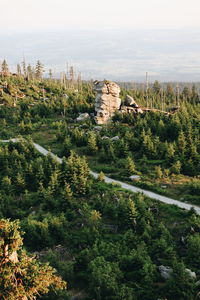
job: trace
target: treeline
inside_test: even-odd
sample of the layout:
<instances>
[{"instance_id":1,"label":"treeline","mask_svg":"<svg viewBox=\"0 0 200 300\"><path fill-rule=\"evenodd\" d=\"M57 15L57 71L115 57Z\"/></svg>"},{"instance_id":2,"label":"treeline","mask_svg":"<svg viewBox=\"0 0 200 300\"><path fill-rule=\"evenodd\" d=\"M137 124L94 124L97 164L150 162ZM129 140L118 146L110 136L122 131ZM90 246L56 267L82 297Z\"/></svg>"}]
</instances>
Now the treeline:
<instances>
[{"instance_id":1,"label":"treeline","mask_svg":"<svg viewBox=\"0 0 200 300\"><path fill-rule=\"evenodd\" d=\"M200 88L200 83L198 82L160 82L157 80L153 81L155 82L148 82L148 88L151 89L157 89L158 86L160 88L158 89L163 89L163 90L168 92L168 95L174 93L178 92L182 93L185 89L184 95L185 94L189 92L190 95L194 89L199 96ZM144 92L146 91L147 86L147 82L140 83L136 82L119 82L117 83L121 86L120 87L126 90L140 90Z\"/></svg>"},{"instance_id":2,"label":"treeline","mask_svg":"<svg viewBox=\"0 0 200 300\"><path fill-rule=\"evenodd\" d=\"M51 81L60 82L60 84L66 88L70 89L74 89L81 90L82 88L82 82L81 73L76 71L74 67L75 66L68 65L67 63L67 68L66 72L61 72L59 77L51 68L47 72L45 69L45 65L44 67L43 63L39 60L38 59L35 65L27 64L25 58L24 58L22 62L17 64L15 73L12 73L6 60L4 59L2 63L0 65L0 75L2 78L6 78L10 77L15 76L23 78L27 81L41 81L45 76L46 80L47 78Z\"/></svg>"},{"instance_id":3,"label":"treeline","mask_svg":"<svg viewBox=\"0 0 200 300\"><path fill-rule=\"evenodd\" d=\"M102 175L96 180L89 175L89 169L86 160L71 152L60 165L49 156L45 157L38 154L31 143L22 140L18 143L12 143L1 145L0 150L0 180L1 184L0 201L1 218L20 219L21 227L24 232L24 246L43 260L48 261L57 269L59 273L68 283L69 292L63 291L55 295L53 291L41 299L70 299L70 290L77 289L82 290L82 298L88 300L92 298L113 300L154 299L187 300L198 299L199 286L195 284L199 277L198 271L200 252L200 224L199 217L191 211L182 215L183 225L177 225L166 227L162 221L158 205L140 195L134 195L123 191L116 187L104 183ZM164 279L158 270L161 265L170 267L174 270L168 279ZM192 277L187 268L196 272L197 277Z\"/></svg>"}]
</instances>

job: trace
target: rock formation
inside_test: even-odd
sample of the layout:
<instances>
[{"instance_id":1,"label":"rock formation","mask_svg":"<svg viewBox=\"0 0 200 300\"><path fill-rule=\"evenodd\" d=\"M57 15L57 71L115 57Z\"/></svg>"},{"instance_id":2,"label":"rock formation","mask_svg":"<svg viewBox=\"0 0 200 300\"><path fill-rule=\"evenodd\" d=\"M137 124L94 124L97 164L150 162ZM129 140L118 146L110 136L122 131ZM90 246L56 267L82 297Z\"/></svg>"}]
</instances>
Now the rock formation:
<instances>
[{"instance_id":1,"label":"rock formation","mask_svg":"<svg viewBox=\"0 0 200 300\"><path fill-rule=\"evenodd\" d=\"M81 114L76 118L76 122L80 122L85 121L88 119L90 119L90 115L87 113L83 113Z\"/></svg>"},{"instance_id":2,"label":"rock formation","mask_svg":"<svg viewBox=\"0 0 200 300\"><path fill-rule=\"evenodd\" d=\"M119 99L120 88L116 83L108 81L104 81L100 82L95 80L94 85L94 89L97 93L95 101L95 111L96 113L95 120L97 124L103 124L107 123L107 121L111 119L115 112L116 111L120 109L121 101L120 97Z\"/></svg>"},{"instance_id":3,"label":"rock formation","mask_svg":"<svg viewBox=\"0 0 200 300\"><path fill-rule=\"evenodd\" d=\"M173 269L167 266L164 266L162 265L158 267L158 268L160 272L161 277L166 280L170 278L173 272Z\"/></svg>"},{"instance_id":4,"label":"rock formation","mask_svg":"<svg viewBox=\"0 0 200 300\"><path fill-rule=\"evenodd\" d=\"M149 112L149 111L163 113L167 115L172 114L178 111L179 107L172 108L169 112L153 108L141 107L130 95L126 95L123 105L121 105L121 100L119 96L120 92L120 87L115 83L107 80L101 81L96 80L94 83L94 89L97 93L95 101L95 120L97 124L106 124L112 117L116 111L118 111L123 114L129 113L130 114L141 114Z\"/></svg>"},{"instance_id":5,"label":"rock formation","mask_svg":"<svg viewBox=\"0 0 200 300\"><path fill-rule=\"evenodd\" d=\"M128 106L132 106L136 108L140 107L139 106L135 101L136 100L132 99L134 98L129 95L126 95L125 101L125 105Z\"/></svg>"},{"instance_id":6,"label":"rock formation","mask_svg":"<svg viewBox=\"0 0 200 300\"><path fill-rule=\"evenodd\" d=\"M122 105L120 111L123 113L143 113L143 111L136 102L130 95L126 95L125 101L123 107Z\"/></svg>"},{"instance_id":7,"label":"rock formation","mask_svg":"<svg viewBox=\"0 0 200 300\"><path fill-rule=\"evenodd\" d=\"M170 278L171 278L173 271L173 269L168 266L164 266L162 265L158 267L158 268L160 272L161 277L166 280ZM189 275L192 279L196 279L196 273L192 271L191 270L186 268L185 270Z\"/></svg>"}]
</instances>

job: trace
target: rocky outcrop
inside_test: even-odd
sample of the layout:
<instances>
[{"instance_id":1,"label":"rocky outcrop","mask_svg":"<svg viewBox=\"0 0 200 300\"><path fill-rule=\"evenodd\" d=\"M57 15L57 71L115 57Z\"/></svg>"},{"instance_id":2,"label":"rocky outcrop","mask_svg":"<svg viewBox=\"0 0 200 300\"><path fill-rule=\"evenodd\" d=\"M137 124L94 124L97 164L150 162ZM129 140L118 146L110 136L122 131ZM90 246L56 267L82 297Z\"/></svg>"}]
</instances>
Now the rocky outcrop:
<instances>
[{"instance_id":1,"label":"rocky outcrop","mask_svg":"<svg viewBox=\"0 0 200 300\"><path fill-rule=\"evenodd\" d=\"M140 107L136 108L135 108L131 106L127 106L123 105L120 110L121 113L125 113L140 114L138 113L143 114L143 111Z\"/></svg>"},{"instance_id":2,"label":"rocky outcrop","mask_svg":"<svg viewBox=\"0 0 200 300\"><path fill-rule=\"evenodd\" d=\"M129 96L131 95L126 95L125 99L124 104L125 105L121 106L120 112L125 113L132 113L136 114L141 113L142 115L143 111L133 98L133 97Z\"/></svg>"},{"instance_id":3,"label":"rocky outcrop","mask_svg":"<svg viewBox=\"0 0 200 300\"><path fill-rule=\"evenodd\" d=\"M85 121L89 119L90 119L90 115L87 113L83 113L81 114L76 118L76 122L80 122Z\"/></svg>"},{"instance_id":4,"label":"rocky outcrop","mask_svg":"<svg viewBox=\"0 0 200 300\"><path fill-rule=\"evenodd\" d=\"M158 268L160 272L161 277L166 280L170 278L171 278L173 271L173 269L167 266L164 266L162 265L158 267ZM196 273L192 271L191 270L186 268L185 270L189 275L192 279L196 279Z\"/></svg>"},{"instance_id":5,"label":"rocky outcrop","mask_svg":"<svg viewBox=\"0 0 200 300\"><path fill-rule=\"evenodd\" d=\"M115 136L111 138L111 141L116 141L120 140L119 136Z\"/></svg>"},{"instance_id":6,"label":"rocky outcrop","mask_svg":"<svg viewBox=\"0 0 200 300\"><path fill-rule=\"evenodd\" d=\"M162 265L158 267L158 268L160 272L161 277L166 280L170 278L173 272L173 269L167 266L164 266Z\"/></svg>"},{"instance_id":7,"label":"rocky outcrop","mask_svg":"<svg viewBox=\"0 0 200 300\"><path fill-rule=\"evenodd\" d=\"M116 83L109 81L104 80L106 81L95 81L94 84L94 89L97 93L95 101L95 120L97 124L106 124L112 117L116 111L118 111L122 113L130 113L134 114L143 113L143 111L133 98L129 95L126 96L123 107L122 105L121 107L121 100L119 96L120 92L120 88Z\"/></svg>"},{"instance_id":8,"label":"rocky outcrop","mask_svg":"<svg viewBox=\"0 0 200 300\"><path fill-rule=\"evenodd\" d=\"M120 88L116 83L108 81L95 81L94 84L94 89L97 93L95 101L95 111L96 113L95 120L97 124L104 124L108 122L114 114L114 113L120 109L121 101L120 97L119 99Z\"/></svg>"},{"instance_id":9,"label":"rocky outcrop","mask_svg":"<svg viewBox=\"0 0 200 300\"><path fill-rule=\"evenodd\" d=\"M186 268L187 269L185 269L188 274L189 274L192 279L196 279L196 273L192 271L191 270Z\"/></svg>"},{"instance_id":10,"label":"rocky outcrop","mask_svg":"<svg viewBox=\"0 0 200 300\"><path fill-rule=\"evenodd\" d=\"M141 107L130 95L126 95L123 105L121 107L121 100L119 96L120 91L120 87L116 83L109 81L94 81L94 89L97 93L95 101L95 120L97 124L105 124L111 119L115 112L115 111L119 111L120 113L131 114L142 114L151 111L164 113L168 115L170 112L160 111L162 110L151 108ZM171 113L174 113L176 108L172 108L174 109Z\"/></svg>"},{"instance_id":11,"label":"rocky outcrop","mask_svg":"<svg viewBox=\"0 0 200 300\"><path fill-rule=\"evenodd\" d=\"M94 131L99 132L104 128L100 126L95 126L93 129Z\"/></svg>"},{"instance_id":12,"label":"rocky outcrop","mask_svg":"<svg viewBox=\"0 0 200 300\"><path fill-rule=\"evenodd\" d=\"M138 181L142 178L138 175L131 175L129 178L133 181Z\"/></svg>"},{"instance_id":13,"label":"rocky outcrop","mask_svg":"<svg viewBox=\"0 0 200 300\"><path fill-rule=\"evenodd\" d=\"M131 106L136 108L140 107L139 106L133 98L134 97L129 96L131 95L126 95L125 102L125 106Z\"/></svg>"}]
</instances>

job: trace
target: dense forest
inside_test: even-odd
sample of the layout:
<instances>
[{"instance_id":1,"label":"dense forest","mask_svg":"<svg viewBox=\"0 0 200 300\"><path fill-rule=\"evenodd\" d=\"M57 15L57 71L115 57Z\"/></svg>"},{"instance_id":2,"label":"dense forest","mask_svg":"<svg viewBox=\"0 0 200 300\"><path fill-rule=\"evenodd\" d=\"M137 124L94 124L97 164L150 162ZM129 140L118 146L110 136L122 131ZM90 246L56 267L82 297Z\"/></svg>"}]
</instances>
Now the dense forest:
<instances>
[{"instance_id":1,"label":"dense forest","mask_svg":"<svg viewBox=\"0 0 200 300\"><path fill-rule=\"evenodd\" d=\"M83 299L132 300L136 299L151 300L190 300L199 298L200 262L200 217L192 210L187 212L176 207L159 203L140 194L133 194L113 184L105 184L104 174L131 184L130 175L137 174L141 179L133 184L191 203L200 204L200 105L199 96L195 85L178 88L170 84L164 85L156 81L146 89L120 86L122 103L128 93L141 105L170 112L172 107L179 106L175 113L166 114L152 111L137 115L116 113L110 123L97 127L93 119L95 96L91 82L83 82L79 75L77 78L71 66L69 74L62 74L61 80L55 79L50 69L48 78L43 79L43 66L39 61L34 68L23 63L22 68L18 65L16 74L10 74L7 62L3 61L0 79L0 140L19 137L19 142L0 143L0 215L4 223L19 220L20 227L17 234L23 235L23 248L29 256L33 255L46 266L47 262L58 271L55 276L61 288L65 287L59 276L67 283L67 288L56 292L53 287L41 291L41 299L51 300ZM59 163L49 155L43 156L33 147L33 142L39 143L64 159ZM3 292L5 285L4 279L0 279L0 294L4 300L21 299L21 297L11 298ZM82 122L75 121L79 114L85 112L90 113L90 118ZM101 173L95 180L89 172L90 168ZM4 234L1 229L1 245ZM54 269L48 269L51 274Z\"/></svg>"},{"instance_id":2,"label":"dense forest","mask_svg":"<svg viewBox=\"0 0 200 300\"><path fill-rule=\"evenodd\" d=\"M175 87L171 84L164 85L156 81L146 89L124 89L122 84L121 93L122 104L127 94L131 95L142 107L147 106L169 112L173 107L180 107L176 113L167 115L159 112L150 111L142 115L126 114L118 114L114 115L114 121L97 129L93 120L95 96L91 82L82 82L80 76L76 77L74 69L70 66L68 74L63 73L60 80L54 79L50 69L48 79L42 80L43 66L39 61L34 68L23 63L23 68L17 67L18 72L11 76L5 76L9 72L8 65L4 61L0 86L0 115L1 119L0 138L5 139L20 135L32 137L33 141L53 150L58 155L67 157L72 149L80 155L86 155L90 168L109 174L114 178L129 180L129 176L133 173L139 174L142 178L137 184L141 186L183 201L188 201L195 204L199 203L199 186L200 160L199 156L200 150L199 132L200 128L200 103L196 85ZM79 113L90 113L92 117L82 124L75 121ZM116 135L119 140L112 140Z\"/></svg>"}]
</instances>

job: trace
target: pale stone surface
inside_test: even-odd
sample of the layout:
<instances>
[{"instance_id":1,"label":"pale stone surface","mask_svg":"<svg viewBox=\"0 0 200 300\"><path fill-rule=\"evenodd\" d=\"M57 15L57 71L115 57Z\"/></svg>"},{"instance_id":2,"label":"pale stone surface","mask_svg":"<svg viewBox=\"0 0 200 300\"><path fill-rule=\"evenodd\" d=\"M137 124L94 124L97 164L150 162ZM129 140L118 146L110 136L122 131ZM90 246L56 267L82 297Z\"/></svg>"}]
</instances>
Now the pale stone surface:
<instances>
[{"instance_id":1,"label":"pale stone surface","mask_svg":"<svg viewBox=\"0 0 200 300\"><path fill-rule=\"evenodd\" d=\"M196 273L192 271L191 270L186 268L185 270L187 271L191 278L196 279Z\"/></svg>"},{"instance_id":2,"label":"pale stone surface","mask_svg":"<svg viewBox=\"0 0 200 300\"><path fill-rule=\"evenodd\" d=\"M99 126L95 126L94 129L96 131L100 131L104 128L100 126Z\"/></svg>"},{"instance_id":3,"label":"pale stone surface","mask_svg":"<svg viewBox=\"0 0 200 300\"><path fill-rule=\"evenodd\" d=\"M88 113L83 113L79 115L80 116L76 118L76 121L79 122L84 121L90 118L90 117Z\"/></svg>"},{"instance_id":4,"label":"pale stone surface","mask_svg":"<svg viewBox=\"0 0 200 300\"><path fill-rule=\"evenodd\" d=\"M125 101L125 105L128 106L134 106L132 107L138 108L139 106L133 98L134 97L129 96L131 95L126 95Z\"/></svg>"},{"instance_id":5,"label":"pale stone surface","mask_svg":"<svg viewBox=\"0 0 200 300\"><path fill-rule=\"evenodd\" d=\"M161 277L163 277L165 279L169 279L171 276L173 272L173 269L167 266L164 266L162 265L158 267L159 271L160 271ZM192 279L196 279L196 273L192 271L191 270L186 268L185 271L189 274Z\"/></svg>"},{"instance_id":6,"label":"pale stone surface","mask_svg":"<svg viewBox=\"0 0 200 300\"><path fill-rule=\"evenodd\" d=\"M138 108L137 111L137 113L143 114L143 110L140 108Z\"/></svg>"},{"instance_id":7,"label":"pale stone surface","mask_svg":"<svg viewBox=\"0 0 200 300\"><path fill-rule=\"evenodd\" d=\"M172 273L173 273L173 269L167 266L164 266L162 265L158 267L158 268L160 272L161 277L165 278L163 279L168 279L170 278Z\"/></svg>"},{"instance_id":8,"label":"pale stone surface","mask_svg":"<svg viewBox=\"0 0 200 300\"><path fill-rule=\"evenodd\" d=\"M94 89L97 93L95 101L95 111L96 113L95 120L97 124L106 124L112 117L116 111L118 111L122 113L127 113L136 114L143 113L143 111L133 98L129 95L126 95L125 102L123 106L121 106L121 100L119 97L120 92L120 88L116 83L109 81L103 80L105 81L95 81L94 84Z\"/></svg>"},{"instance_id":9,"label":"pale stone surface","mask_svg":"<svg viewBox=\"0 0 200 300\"><path fill-rule=\"evenodd\" d=\"M131 106L121 106L120 112L123 113L129 113L136 114L137 113L136 108L134 108Z\"/></svg>"},{"instance_id":10,"label":"pale stone surface","mask_svg":"<svg viewBox=\"0 0 200 300\"><path fill-rule=\"evenodd\" d=\"M139 181L141 177L138 175L131 175L129 178L133 181Z\"/></svg>"},{"instance_id":11,"label":"pale stone surface","mask_svg":"<svg viewBox=\"0 0 200 300\"><path fill-rule=\"evenodd\" d=\"M143 111L140 107L126 106L121 106L120 112L123 113L136 114L141 113L142 115Z\"/></svg>"},{"instance_id":12,"label":"pale stone surface","mask_svg":"<svg viewBox=\"0 0 200 300\"><path fill-rule=\"evenodd\" d=\"M104 124L108 122L114 114L114 113L120 109L121 101L119 97L120 92L120 88L116 83L108 81L104 81L98 82L100 81L95 81L94 84L94 89L97 93L95 101L95 111L96 113L95 120L97 124Z\"/></svg>"},{"instance_id":13,"label":"pale stone surface","mask_svg":"<svg viewBox=\"0 0 200 300\"><path fill-rule=\"evenodd\" d=\"M200 280L195 283L196 286L200 286Z\"/></svg>"},{"instance_id":14,"label":"pale stone surface","mask_svg":"<svg viewBox=\"0 0 200 300\"><path fill-rule=\"evenodd\" d=\"M120 139L119 136L115 136L111 138L111 141L116 141Z\"/></svg>"}]
</instances>

